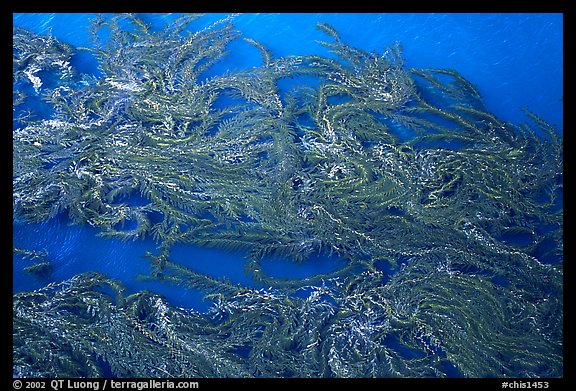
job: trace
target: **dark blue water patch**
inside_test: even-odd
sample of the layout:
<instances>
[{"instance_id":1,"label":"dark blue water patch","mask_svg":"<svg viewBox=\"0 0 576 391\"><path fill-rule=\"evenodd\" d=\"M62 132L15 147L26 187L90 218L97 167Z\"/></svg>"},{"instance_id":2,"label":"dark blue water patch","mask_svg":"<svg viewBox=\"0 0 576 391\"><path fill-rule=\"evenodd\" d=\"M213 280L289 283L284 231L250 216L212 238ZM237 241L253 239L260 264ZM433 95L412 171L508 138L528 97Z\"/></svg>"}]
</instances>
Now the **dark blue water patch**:
<instances>
[{"instance_id":1,"label":"dark blue water patch","mask_svg":"<svg viewBox=\"0 0 576 391\"><path fill-rule=\"evenodd\" d=\"M233 112L229 112L231 107L237 107L242 106L248 108L252 108L257 107L238 95L238 90L228 88L223 90L223 94L219 95L213 103L213 108L220 109L228 111L224 113L221 118L219 124L228 120L232 119L237 113Z\"/></svg>"},{"instance_id":2,"label":"dark blue water patch","mask_svg":"<svg viewBox=\"0 0 576 391\"><path fill-rule=\"evenodd\" d=\"M23 269L25 271L31 274L40 281L47 283L50 281L52 274L53 268L50 262L46 261L44 262L36 263Z\"/></svg>"},{"instance_id":3,"label":"dark blue water patch","mask_svg":"<svg viewBox=\"0 0 576 391\"><path fill-rule=\"evenodd\" d=\"M54 267L54 275L57 280L64 280L85 271L97 271L112 277L120 278L134 276L136 271L145 272L149 266L131 252L131 246L142 249L153 246L152 243L142 242L135 242L131 245L114 239L105 239L97 235L99 231L89 226L63 225L56 221L50 221L42 224L29 224L25 226L14 226L14 246L24 248L32 245L36 248L45 249L48 253L47 257L52 263ZM41 234L41 238L36 236Z\"/></svg>"},{"instance_id":4,"label":"dark blue water patch","mask_svg":"<svg viewBox=\"0 0 576 391\"><path fill-rule=\"evenodd\" d=\"M508 232L504 232L500 235L496 236L495 239L510 245L517 247L524 247L528 246L534 242L535 237L534 233L530 232L527 230L524 232L516 232L512 230Z\"/></svg>"},{"instance_id":5,"label":"dark blue water patch","mask_svg":"<svg viewBox=\"0 0 576 391\"><path fill-rule=\"evenodd\" d=\"M400 270L411 261L409 256L400 255L393 261L385 259L385 258L374 261L374 267L378 270L383 272L385 276L383 281L387 282Z\"/></svg>"},{"instance_id":6,"label":"dark blue water patch","mask_svg":"<svg viewBox=\"0 0 576 391\"><path fill-rule=\"evenodd\" d=\"M158 211L148 211L147 214L147 216L150 221L150 223L153 225L162 222L165 218L164 214Z\"/></svg>"},{"instance_id":7,"label":"dark blue water patch","mask_svg":"<svg viewBox=\"0 0 576 391\"><path fill-rule=\"evenodd\" d=\"M96 362L101 372L101 377L104 378L116 378L109 363L101 356L97 356L96 358Z\"/></svg>"},{"instance_id":8,"label":"dark blue water patch","mask_svg":"<svg viewBox=\"0 0 576 391\"><path fill-rule=\"evenodd\" d=\"M461 378L464 376L457 367L449 360L448 361L447 355L440 345L432 343L432 337L427 335L422 335L420 338L423 343L431 350L433 354L438 356L440 359L440 370L449 378Z\"/></svg>"},{"instance_id":9,"label":"dark blue water patch","mask_svg":"<svg viewBox=\"0 0 576 391\"><path fill-rule=\"evenodd\" d=\"M346 265L345 261L336 257L313 255L304 261L299 263L284 258L268 257L261 260L260 264L265 274L270 277L280 279L295 279L311 277L315 275L331 273L340 269Z\"/></svg>"},{"instance_id":10,"label":"dark blue water patch","mask_svg":"<svg viewBox=\"0 0 576 391\"><path fill-rule=\"evenodd\" d=\"M114 302L115 302L118 297L117 293L110 285L106 284L102 284L93 288L92 289L97 292L103 293L104 295L109 296L113 303Z\"/></svg>"},{"instance_id":11,"label":"dark blue water patch","mask_svg":"<svg viewBox=\"0 0 576 391\"><path fill-rule=\"evenodd\" d=\"M254 40L255 44L251 43L253 38L249 37L244 37L247 39L238 40L234 41L229 45L228 49L230 53L230 57L228 57L229 62L239 67L239 69L254 69L266 66L266 60L265 56L262 52L256 45L260 44L258 41ZM271 59L273 62L274 54L266 47L264 48L268 51L266 55L271 54L272 58Z\"/></svg>"},{"instance_id":12,"label":"dark blue water patch","mask_svg":"<svg viewBox=\"0 0 576 391\"><path fill-rule=\"evenodd\" d=\"M488 278L494 285L506 288L510 283L509 278L501 274L497 274L493 271L488 270L484 270L475 265L462 263L452 263L450 267L452 271L459 272L467 275L474 276L479 276Z\"/></svg>"},{"instance_id":13,"label":"dark blue water patch","mask_svg":"<svg viewBox=\"0 0 576 391\"><path fill-rule=\"evenodd\" d=\"M388 205L390 206L387 206L386 211L389 215L398 216L405 216L406 214L404 210L400 207L392 205Z\"/></svg>"},{"instance_id":14,"label":"dark blue water patch","mask_svg":"<svg viewBox=\"0 0 576 391\"><path fill-rule=\"evenodd\" d=\"M49 34L55 37L61 41L75 46L88 47L92 47L92 37L89 29L91 20L95 19L98 14L90 13L22 13L18 14L14 14L14 24L21 27L28 29L38 34ZM103 37L108 38L109 34ZM107 16L112 16L108 13Z\"/></svg>"},{"instance_id":15,"label":"dark blue water patch","mask_svg":"<svg viewBox=\"0 0 576 391\"><path fill-rule=\"evenodd\" d=\"M387 284L390 280L392 275L394 275L398 270L398 265L395 265L391 262L387 260L383 259L379 259L374 262L374 267L378 270L383 272L384 273L384 277L382 281L383 284Z\"/></svg>"},{"instance_id":16,"label":"dark blue water patch","mask_svg":"<svg viewBox=\"0 0 576 391\"><path fill-rule=\"evenodd\" d=\"M268 160L269 160L270 155L268 151L264 150L259 152L258 152L257 156L258 156L257 160L260 162L264 162ZM257 190L253 189L246 189L245 191L248 193L257 193Z\"/></svg>"},{"instance_id":17,"label":"dark blue water patch","mask_svg":"<svg viewBox=\"0 0 576 391\"><path fill-rule=\"evenodd\" d=\"M172 305L204 311L210 307L211 302L202 300L204 295L200 291L141 278L150 274L150 263L143 256L147 251L154 252L157 245L148 239L131 242L125 242L115 239L105 239L98 236L98 230L90 226L67 225L64 217L60 216L45 223L37 224L14 224L14 247L32 250L47 251L47 258L54 270L49 282L60 282L71 278L78 274L88 271L100 272L108 277L122 282L128 294L146 290L163 295ZM45 286L46 281L41 281L23 269L34 263L16 254L13 259L13 292L31 291Z\"/></svg>"},{"instance_id":18,"label":"dark blue water patch","mask_svg":"<svg viewBox=\"0 0 576 391\"><path fill-rule=\"evenodd\" d=\"M42 164L43 169L49 170L57 165L62 162L66 160L66 158L62 158L60 159L55 159L52 161L44 161Z\"/></svg>"},{"instance_id":19,"label":"dark blue water patch","mask_svg":"<svg viewBox=\"0 0 576 391\"><path fill-rule=\"evenodd\" d=\"M59 68L54 69L53 67L48 69L44 69L34 74L35 76L39 77L42 82L42 85L40 89L40 94L49 90L52 90L61 86L69 83L63 81L62 74Z\"/></svg>"},{"instance_id":20,"label":"dark blue water patch","mask_svg":"<svg viewBox=\"0 0 576 391\"><path fill-rule=\"evenodd\" d=\"M299 136L303 136L307 133L304 131L308 131L313 129L316 127L316 123L314 119L311 117L309 113L301 113L303 114L298 114L296 117L296 128L297 126L296 132L297 130Z\"/></svg>"},{"instance_id":21,"label":"dark blue water patch","mask_svg":"<svg viewBox=\"0 0 576 391\"><path fill-rule=\"evenodd\" d=\"M562 263L562 252L558 242L558 241L552 238L545 238L537 244L530 254L537 258L541 262L547 264L557 264Z\"/></svg>"},{"instance_id":22,"label":"dark blue water patch","mask_svg":"<svg viewBox=\"0 0 576 391\"><path fill-rule=\"evenodd\" d=\"M245 346L236 346L229 350L229 352L240 356L245 359L248 359L251 351L252 350L252 346L247 345Z\"/></svg>"},{"instance_id":23,"label":"dark blue water patch","mask_svg":"<svg viewBox=\"0 0 576 391\"><path fill-rule=\"evenodd\" d=\"M151 27L151 31L158 31L166 29L173 32L175 27L182 28L182 21L181 17L187 15L180 13L139 13L137 16L143 21ZM190 21L180 34L181 37L186 37L188 33L198 31L207 27L215 21L222 18L217 16L217 14L208 14L204 17ZM178 23L177 20L181 20Z\"/></svg>"},{"instance_id":24,"label":"dark blue water patch","mask_svg":"<svg viewBox=\"0 0 576 391\"><path fill-rule=\"evenodd\" d=\"M262 13L254 14L246 13L237 17L234 23L244 32L244 36L252 38L261 43L272 52L274 58L290 55L308 55L312 54L330 57L334 57L334 54L324 47L318 44L318 39L329 40L329 37L316 28L317 23L338 14L287 13Z\"/></svg>"},{"instance_id":25,"label":"dark blue water patch","mask_svg":"<svg viewBox=\"0 0 576 391\"><path fill-rule=\"evenodd\" d=\"M527 196L533 199L537 202L541 204L547 204L552 202L552 198L553 194L550 194L548 190L544 188L541 188L533 192L525 192L526 196Z\"/></svg>"},{"instance_id":26,"label":"dark blue water patch","mask_svg":"<svg viewBox=\"0 0 576 391\"><path fill-rule=\"evenodd\" d=\"M294 133L293 142L301 148L303 138L313 130L316 126L314 121L307 112L304 114L299 114L295 119L292 129Z\"/></svg>"},{"instance_id":27,"label":"dark blue water patch","mask_svg":"<svg viewBox=\"0 0 576 391\"><path fill-rule=\"evenodd\" d=\"M127 232L132 231L138 228L139 223L136 219L132 219L128 218L119 222L114 225L114 230L119 231Z\"/></svg>"},{"instance_id":28,"label":"dark blue water patch","mask_svg":"<svg viewBox=\"0 0 576 391\"><path fill-rule=\"evenodd\" d=\"M307 299L315 290L314 288L310 286L306 286L298 289L291 296L302 299Z\"/></svg>"},{"instance_id":29,"label":"dark blue water patch","mask_svg":"<svg viewBox=\"0 0 576 391\"><path fill-rule=\"evenodd\" d=\"M132 191L128 194L123 194L112 200L116 203L120 204L124 204L131 207L144 206L150 204L150 200L144 197L140 194L135 191Z\"/></svg>"},{"instance_id":30,"label":"dark blue water patch","mask_svg":"<svg viewBox=\"0 0 576 391\"><path fill-rule=\"evenodd\" d=\"M70 60L70 64L73 68L79 74L83 74L95 77L100 78L104 76L102 71L99 67L98 60L93 53L88 51L83 50L74 52Z\"/></svg>"},{"instance_id":31,"label":"dark blue water patch","mask_svg":"<svg viewBox=\"0 0 576 391\"><path fill-rule=\"evenodd\" d=\"M21 292L35 290L44 287L47 283L52 282L52 279L42 279L30 273L27 273L25 269L33 264L33 262L29 260L24 259L21 255L13 255L13 268L12 266L13 273L13 292Z\"/></svg>"},{"instance_id":32,"label":"dark blue water patch","mask_svg":"<svg viewBox=\"0 0 576 391\"><path fill-rule=\"evenodd\" d=\"M412 349L401 343L398 334L390 334L385 337L383 341L383 345L390 348L404 358L408 360L419 359L424 357L427 355L425 351L421 350Z\"/></svg>"},{"instance_id":33,"label":"dark blue water patch","mask_svg":"<svg viewBox=\"0 0 576 391\"><path fill-rule=\"evenodd\" d=\"M440 361L440 368L448 378L462 378L464 377L460 370L456 367L453 363L446 359L444 359Z\"/></svg>"},{"instance_id":34,"label":"dark blue water patch","mask_svg":"<svg viewBox=\"0 0 576 391\"><path fill-rule=\"evenodd\" d=\"M26 115L27 113L31 113L34 120L45 119L50 119L54 113L54 108L43 99L41 95L43 90L41 88L38 93L34 89L31 83L25 82L17 82L14 87L14 91L19 91L25 94L26 98L24 103L19 105L16 109L13 115L13 119L18 119L20 115ZM19 121L15 120L13 124L13 128L16 129L20 127L24 127L26 125Z\"/></svg>"},{"instance_id":35,"label":"dark blue water patch","mask_svg":"<svg viewBox=\"0 0 576 391\"><path fill-rule=\"evenodd\" d=\"M350 96L341 94L343 95L333 95L329 96L326 100L328 104L333 105L339 105L349 103L352 99Z\"/></svg>"},{"instance_id":36,"label":"dark blue water patch","mask_svg":"<svg viewBox=\"0 0 576 391\"><path fill-rule=\"evenodd\" d=\"M539 224L535 229L536 234L544 236L558 230L561 230L562 228L560 225L556 224Z\"/></svg>"},{"instance_id":37,"label":"dark blue water patch","mask_svg":"<svg viewBox=\"0 0 576 391\"><path fill-rule=\"evenodd\" d=\"M494 275L491 279L491 281L494 285L499 286L505 288L509 286L510 282L508 278L502 275Z\"/></svg>"},{"instance_id":38,"label":"dark blue water patch","mask_svg":"<svg viewBox=\"0 0 576 391\"><path fill-rule=\"evenodd\" d=\"M226 56L209 67L197 77L198 83L204 83L213 78L228 74L233 74L236 72L254 69L262 65L262 57L259 50L254 46L243 40L239 39L229 43L226 48ZM204 59L197 66L201 66L202 62L213 61L210 59Z\"/></svg>"}]
</instances>

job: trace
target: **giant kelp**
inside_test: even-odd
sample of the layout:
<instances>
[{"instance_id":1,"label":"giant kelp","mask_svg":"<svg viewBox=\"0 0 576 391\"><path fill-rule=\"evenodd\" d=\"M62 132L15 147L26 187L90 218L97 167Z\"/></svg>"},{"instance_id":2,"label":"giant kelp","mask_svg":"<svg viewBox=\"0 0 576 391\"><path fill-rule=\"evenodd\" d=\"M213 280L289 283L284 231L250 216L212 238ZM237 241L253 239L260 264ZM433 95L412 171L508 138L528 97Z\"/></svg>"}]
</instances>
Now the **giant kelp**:
<instances>
[{"instance_id":1,"label":"giant kelp","mask_svg":"<svg viewBox=\"0 0 576 391\"><path fill-rule=\"evenodd\" d=\"M94 52L102 75L89 77L72 70L69 60L75 50L51 37L38 36L21 29L14 29L14 105L17 110L28 99L20 90L42 100L52 109L15 118L13 183L15 219L41 222L65 213L73 223L97 226L101 235L129 240L151 237L158 243L157 252L146 254L152 266L149 278L203 291L215 303L206 314L178 309L151 292L128 295L119 283L93 272L32 292L14 294L14 371L16 376L177 376L418 377L445 376L448 365L464 376L562 376L562 136L542 119L526 110L530 124L505 123L489 112L476 88L454 69L406 69L398 43L379 54L348 46L331 25L318 24L330 41L322 42L334 55L275 57L262 43L241 36L230 17L193 32L197 15L184 15L158 31L134 14L96 17L91 24ZM176 243L215 247L246 253L246 270L263 288L242 287L193 271L171 260L170 251ZM347 265L334 273L302 279L281 279L268 277L259 263L267 257L283 257L300 263L315 254L339 256ZM234 41L257 48L263 56L259 66L216 74L210 72ZM303 75L319 80L316 86L297 85L286 93L278 87L285 79ZM59 82L41 83L50 74Z\"/></svg>"}]
</instances>

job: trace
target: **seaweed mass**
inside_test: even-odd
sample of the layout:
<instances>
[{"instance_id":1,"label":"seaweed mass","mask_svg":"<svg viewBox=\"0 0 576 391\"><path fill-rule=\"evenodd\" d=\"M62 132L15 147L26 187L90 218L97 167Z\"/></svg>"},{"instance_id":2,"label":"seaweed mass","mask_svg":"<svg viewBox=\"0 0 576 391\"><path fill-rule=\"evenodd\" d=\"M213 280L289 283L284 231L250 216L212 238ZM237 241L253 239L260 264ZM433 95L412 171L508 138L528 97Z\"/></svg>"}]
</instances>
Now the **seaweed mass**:
<instances>
[{"instance_id":1,"label":"seaweed mass","mask_svg":"<svg viewBox=\"0 0 576 391\"><path fill-rule=\"evenodd\" d=\"M264 45L235 29L233 15L196 31L190 26L202 15L182 15L158 30L136 15L96 16L91 22L92 48L76 48L49 35L39 35L15 26L13 33L14 128L13 135L13 218L26 222L43 222L63 215L73 223L96 227L101 236L126 240L153 238L158 248L144 257L151 264L148 278L190 289L199 289L214 303L207 312L178 308L153 291L128 292L121 282L92 271L28 292L13 294L13 374L17 377L446 377L449 369L464 377L561 377L563 360L563 216L563 141L559 131L526 109L527 123L515 124L501 120L487 110L477 89L454 69L407 69L398 43L378 54L347 45L331 25L319 23L331 55L274 56ZM245 271L261 288L246 287L196 272L170 258L175 244L212 247L245 254ZM346 262L338 271L305 278L280 279L267 276L260 264L267 256L302 262L314 255L332 255ZM215 74L209 71L226 56L233 41L258 49L262 59L258 66ZM71 63L73 54L87 50L98 60L100 76L80 73ZM32 269L42 274L50 271L50 254L14 249L39 263ZM288 92L278 84L292 77L296 82ZM307 85L297 80L316 80Z\"/></svg>"}]
</instances>

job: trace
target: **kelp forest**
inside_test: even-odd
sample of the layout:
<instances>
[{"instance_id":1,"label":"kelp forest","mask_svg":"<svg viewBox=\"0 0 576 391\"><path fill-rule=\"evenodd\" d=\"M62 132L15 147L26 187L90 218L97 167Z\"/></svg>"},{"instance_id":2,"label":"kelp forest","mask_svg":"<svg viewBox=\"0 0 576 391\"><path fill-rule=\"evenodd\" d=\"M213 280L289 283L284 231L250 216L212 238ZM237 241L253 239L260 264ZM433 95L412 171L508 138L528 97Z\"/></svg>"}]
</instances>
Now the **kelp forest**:
<instances>
[{"instance_id":1,"label":"kelp forest","mask_svg":"<svg viewBox=\"0 0 576 391\"><path fill-rule=\"evenodd\" d=\"M184 15L157 29L136 15L101 15L91 20L92 47L77 47L15 26L13 33L13 217L22 222L44 222L63 215L70 224L94 226L102 237L132 241L152 238L157 249L141 255L150 272L140 277L200 291L213 303L206 312L176 307L160 295L149 291L129 292L122 282L97 272L82 273L69 280L52 282L37 290L13 294L13 375L20 377L447 377L447 368L463 377L563 377L563 143L561 132L525 108L526 123L506 122L488 111L477 88L454 69L414 69L406 67L400 42L373 53L350 46L330 24L318 23L330 55L275 56L267 47L236 29L233 15L196 30L197 15ZM256 283L252 288L200 273L172 259L174 245L217 248L244 255L244 272ZM338 257L345 265L335 271L303 278L278 278L266 275L260 263L267 258L283 258L299 264L315 256ZM229 56L233 41L262 53L259 66L213 74L214 66ZM15 247L13 252L30 259L30 273L51 273L50 253ZM79 52L97 58L100 76L79 72L70 59ZM292 78L289 91L280 85Z\"/></svg>"}]
</instances>

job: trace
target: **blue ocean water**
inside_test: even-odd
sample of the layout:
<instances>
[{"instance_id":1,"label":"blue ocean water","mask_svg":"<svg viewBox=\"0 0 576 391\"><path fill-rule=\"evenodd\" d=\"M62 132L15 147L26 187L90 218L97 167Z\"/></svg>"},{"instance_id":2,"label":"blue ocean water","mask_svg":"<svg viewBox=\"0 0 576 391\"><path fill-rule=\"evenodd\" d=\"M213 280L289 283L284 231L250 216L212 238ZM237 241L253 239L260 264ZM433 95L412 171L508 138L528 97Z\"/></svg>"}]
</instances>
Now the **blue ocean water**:
<instances>
[{"instance_id":1,"label":"blue ocean water","mask_svg":"<svg viewBox=\"0 0 576 391\"><path fill-rule=\"evenodd\" d=\"M327 50L316 43L326 37L314 27L319 22L326 22L334 26L346 42L362 49L379 51L397 41L402 43L407 66L419 68L454 68L479 88L490 110L503 119L518 122L526 120L519 108L526 107L536 112L547 121L560 127L562 123L563 69L563 15L552 13L509 13L503 14L481 13L472 14L460 13L437 14L419 13L281 13L273 14L239 14L234 23L245 35L261 42L276 56L307 54L327 54ZM14 25L39 33L50 32L61 40L77 46L90 46L90 40L87 27L93 14L14 14ZM253 47L241 54L231 50L231 56L219 66L221 70L241 68L258 63L258 54ZM145 14L145 20L159 27L176 18L174 14ZM198 30L227 15L221 14L209 14L196 22ZM81 70L96 70L95 64L86 62Z\"/></svg>"},{"instance_id":2,"label":"blue ocean water","mask_svg":"<svg viewBox=\"0 0 576 391\"><path fill-rule=\"evenodd\" d=\"M330 55L317 41L326 39L315 27L318 22L326 22L335 27L346 42L353 46L380 52L395 41L402 42L407 67L426 68L453 68L478 87L490 111L503 119L517 123L527 121L520 108L526 107L560 129L562 124L563 68L563 16L558 14L343 14L245 14L237 16L234 23L244 36L256 39L269 49L276 57L303 54ZM148 274L148 261L142 256L148 251L154 251L156 244L150 240L127 242L100 238L93 228L69 225L64 219L55 219L42 224L22 224L14 221L13 246L47 252L55 270L46 281L23 270L32 263L20 256L14 256L13 281L15 292L37 289L48 282L64 280L84 271L99 271L123 281L130 291L148 289L166 296L174 305L206 311L210 303L202 301L200 292L185 290L158 282L142 281L138 276ZM201 249L177 244L171 253L173 259L195 270L214 277L225 277L234 283L253 286L254 282L244 274L244 254L231 254L215 249ZM87 28L91 14L14 14L14 25L40 33L50 33L60 40L76 46L91 46ZM267 274L275 278L300 278L329 272L343 266L342 262L333 258L318 258L299 264L281 260L268 260L262 263ZM258 65L260 56L255 48L240 42L234 42L228 57L210 70L211 74ZM98 74L97 64L87 53L74 57L75 65L83 72ZM143 15L153 26L162 26L177 15ZM194 23L194 28L200 29L225 16L221 14L210 14Z\"/></svg>"}]
</instances>

